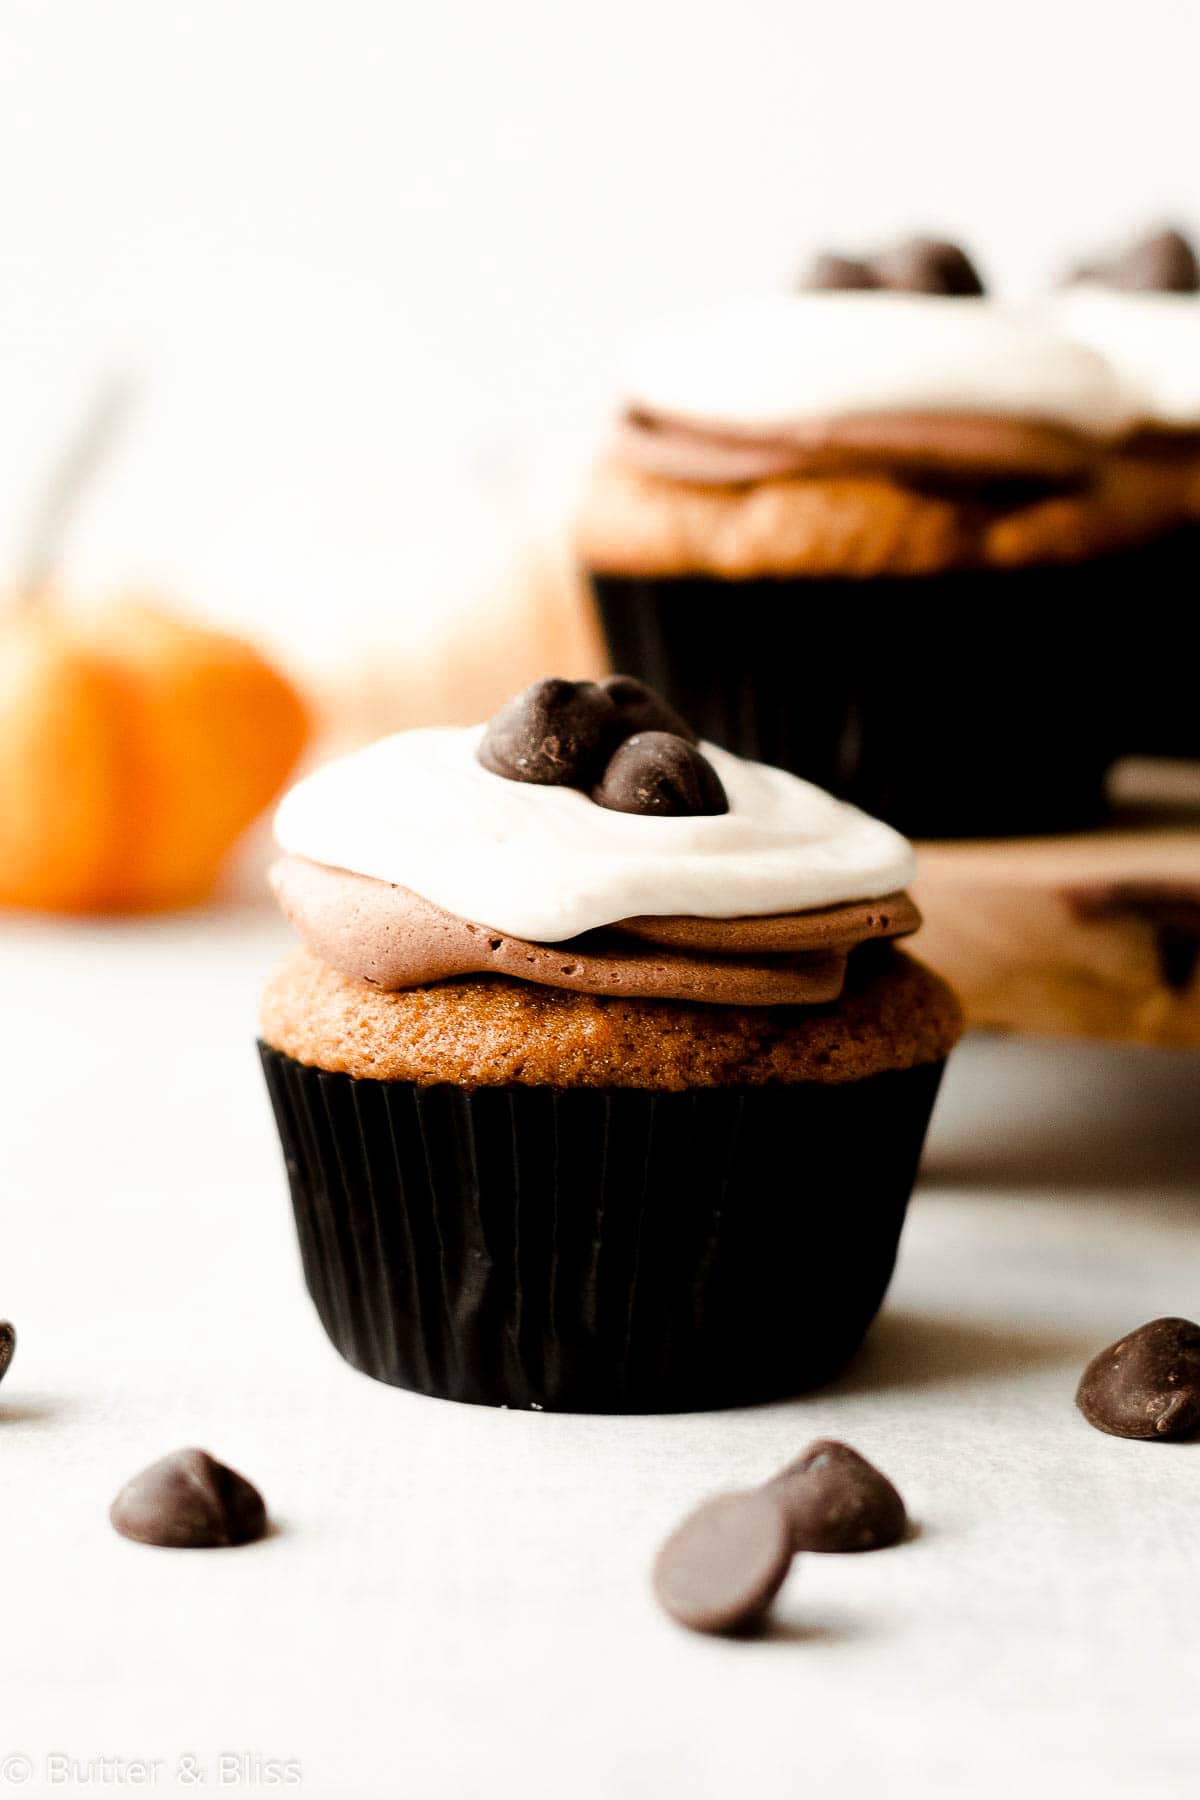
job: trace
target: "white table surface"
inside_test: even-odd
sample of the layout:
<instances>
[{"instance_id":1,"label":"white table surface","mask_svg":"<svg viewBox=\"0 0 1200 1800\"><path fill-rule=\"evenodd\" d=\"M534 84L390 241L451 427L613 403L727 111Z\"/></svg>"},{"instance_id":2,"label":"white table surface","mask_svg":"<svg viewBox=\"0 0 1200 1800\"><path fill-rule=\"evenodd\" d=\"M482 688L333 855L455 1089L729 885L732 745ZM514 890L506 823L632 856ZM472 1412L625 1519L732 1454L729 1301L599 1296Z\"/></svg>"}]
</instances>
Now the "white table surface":
<instances>
[{"instance_id":1,"label":"white table surface","mask_svg":"<svg viewBox=\"0 0 1200 1800\"><path fill-rule=\"evenodd\" d=\"M887 1308L853 1370L829 1390L786 1404L716 1415L613 1419L491 1411L432 1402L375 1384L344 1366L326 1342L301 1284L280 1159L252 1045L256 989L285 935L265 909L132 926L1 925L0 1313L16 1322L21 1342L0 1399L0 1795L130 1789L137 1772L96 1758L162 1759L153 1786L269 1792L267 1759L298 1764L302 1792L331 1799L710 1800L956 1794L1200 1794L1200 1446L1138 1446L1092 1432L1072 1409L1073 1383L1090 1352L1155 1313L1200 1313L1200 1063L1159 1053L982 1041L964 1045L951 1069ZM914 1541L880 1555L799 1559L762 1642L689 1637L655 1611L645 1577L655 1546L687 1506L710 1491L762 1479L818 1433L848 1438L896 1479L920 1528ZM132 1546L111 1532L106 1507L122 1480L156 1456L191 1442L205 1446L259 1483L279 1524L276 1536L242 1551L186 1555Z\"/></svg>"}]
</instances>

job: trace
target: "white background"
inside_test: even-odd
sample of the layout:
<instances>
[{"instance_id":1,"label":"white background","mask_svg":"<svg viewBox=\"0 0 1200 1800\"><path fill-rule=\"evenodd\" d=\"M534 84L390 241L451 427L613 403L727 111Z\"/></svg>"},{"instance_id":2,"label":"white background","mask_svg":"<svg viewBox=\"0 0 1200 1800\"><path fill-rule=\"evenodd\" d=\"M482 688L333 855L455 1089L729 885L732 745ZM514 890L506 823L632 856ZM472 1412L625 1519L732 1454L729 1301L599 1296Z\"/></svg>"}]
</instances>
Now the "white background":
<instances>
[{"instance_id":1,"label":"white background","mask_svg":"<svg viewBox=\"0 0 1200 1800\"><path fill-rule=\"evenodd\" d=\"M592 431L616 348L637 322L688 302L786 281L814 244L863 244L915 225L962 235L999 286L1027 291L1073 254L1163 215L1200 219L1195 89L1200 12L1190 0L1017 0L988 8L951 0L727 0L505 0L326 0L4 0L0 16L0 574L12 570L40 473L101 372L118 365L142 376L142 404L128 437L77 523L67 569L77 589L137 578L272 635L288 654L325 667L357 641L402 650L489 604L505 559L543 528L564 476Z\"/></svg>"}]
</instances>

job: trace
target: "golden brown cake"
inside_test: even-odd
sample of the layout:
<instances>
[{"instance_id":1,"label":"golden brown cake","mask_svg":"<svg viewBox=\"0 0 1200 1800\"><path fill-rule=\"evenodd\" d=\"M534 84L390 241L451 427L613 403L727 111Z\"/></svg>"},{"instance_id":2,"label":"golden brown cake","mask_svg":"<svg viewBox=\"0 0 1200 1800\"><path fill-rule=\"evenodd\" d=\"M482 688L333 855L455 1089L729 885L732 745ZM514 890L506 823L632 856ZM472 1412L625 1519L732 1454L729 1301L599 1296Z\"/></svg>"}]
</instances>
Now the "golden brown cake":
<instances>
[{"instance_id":1,"label":"golden brown cake","mask_svg":"<svg viewBox=\"0 0 1200 1800\"><path fill-rule=\"evenodd\" d=\"M463 1086L623 1087L659 1092L796 1082L841 1083L944 1060L962 1030L958 1004L946 983L904 952L890 950L860 959L838 1004L825 1007L745 1008L571 994L498 976L463 978L387 993L335 971L301 948L290 956L266 986L260 1016L262 1038L273 1048L305 1065L362 1079Z\"/></svg>"}]
</instances>

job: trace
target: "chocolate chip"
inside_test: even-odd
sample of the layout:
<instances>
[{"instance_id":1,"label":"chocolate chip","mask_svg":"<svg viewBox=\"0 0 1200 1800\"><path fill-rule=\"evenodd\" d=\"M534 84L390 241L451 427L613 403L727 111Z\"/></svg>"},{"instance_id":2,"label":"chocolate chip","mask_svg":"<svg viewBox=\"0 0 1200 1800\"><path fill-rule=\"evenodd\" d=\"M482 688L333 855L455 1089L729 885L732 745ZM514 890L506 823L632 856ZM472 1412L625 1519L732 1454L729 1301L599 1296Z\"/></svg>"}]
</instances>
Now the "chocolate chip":
<instances>
[{"instance_id":1,"label":"chocolate chip","mask_svg":"<svg viewBox=\"0 0 1200 1800\"><path fill-rule=\"evenodd\" d=\"M963 250L954 243L919 236L902 241L878 254L873 260L872 265L880 285L891 290L916 292L955 297L977 296L984 292L983 284L975 268Z\"/></svg>"},{"instance_id":2,"label":"chocolate chip","mask_svg":"<svg viewBox=\"0 0 1200 1800\"><path fill-rule=\"evenodd\" d=\"M0 1381L4 1377L12 1361L16 1345L16 1331L12 1324L7 1322L0 1322Z\"/></svg>"},{"instance_id":3,"label":"chocolate chip","mask_svg":"<svg viewBox=\"0 0 1200 1800\"><path fill-rule=\"evenodd\" d=\"M778 1494L766 1489L728 1494L710 1499L685 1518L660 1549L653 1568L653 1589L660 1604L678 1623L698 1632L718 1633L748 1630L760 1621L789 1571L792 1553L787 1514Z\"/></svg>"},{"instance_id":4,"label":"chocolate chip","mask_svg":"<svg viewBox=\"0 0 1200 1800\"><path fill-rule=\"evenodd\" d=\"M1200 265L1189 241L1177 230L1167 229L1146 236L1128 252L1118 265L1122 285L1131 289L1169 292L1190 293L1200 290Z\"/></svg>"},{"instance_id":5,"label":"chocolate chip","mask_svg":"<svg viewBox=\"0 0 1200 1800\"><path fill-rule=\"evenodd\" d=\"M615 750L602 779L591 795L597 804L610 810L660 816L696 816L728 813L728 798L716 770L698 749L673 733L652 730L630 737Z\"/></svg>"},{"instance_id":6,"label":"chocolate chip","mask_svg":"<svg viewBox=\"0 0 1200 1800\"><path fill-rule=\"evenodd\" d=\"M1144 235L1115 256L1097 259L1078 266L1068 279L1094 281L1119 290L1189 293L1200 291L1200 264L1189 240L1176 229L1166 229Z\"/></svg>"},{"instance_id":7,"label":"chocolate chip","mask_svg":"<svg viewBox=\"0 0 1200 1800\"><path fill-rule=\"evenodd\" d=\"M782 1498L789 1519L793 1549L823 1552L858 1552L895 1544L903 1536L907 1522L905 1504L895 1487L880 1471L848 1445L832 1440L816 1440L767 1485Z\"/></svg>"},{"instance_id":8,"label":"chocolate chip","mask_svg":"<svg viewBox=\"0 0 1200 1800\"><path fill-rule=\"evenodd\" d=\"M545 785L590 786L602 770L609 749L619 735L618 712L613 700L596 683L548 678L536 682L504 706L490 722L477 751L478 760L490 771L510 779Z\"/></svg>"},{"instance_id":9,"label":"chocolate chip","mask_svg":"<svg viewBox=\"0 0 1200 1800\"><path fill-rule=\"evenodd\" d=\"M600 686L616 707L619 717L619 738L623 739L633 734L652 731L670 732L690 743L698 742L696 734L677 712L650 687L630 675L615 674L602 681Z\"/></svg>"},{"instance_id":10,"label":"chocolate chip","mask_svg":"<svg viewBox=\"0 0 1200 1800\"><path fill-rule=\"evenodd\" d=\"M1186 1319L1165 1316L1145 1324L1099 1353L1086 1367L1076 1394L1077 1406L1091 1425L1109 1434L1136 1439L1179 1439L1200 1431L1200 1326Z\"/></svg>"},{"instance_id":11,"label":"chocolate chip","mask_svg":"<svg viewBox=\"0 0 1200 1800\"><path fill-rule=\"evenodd\" d=\"M811 291L851 291L876 289L881 285L878 277L868 260L848 257L837 253L826 252L816 255L801 281L801 287Z\"/></svg>"},{"instance_id":12,"label":"chocolate chip","mask_svg":"<svg viewBox=\"0 0 1200 1800\"><path fill-rule=\"evenodd\" d=\"M182 1548L221 1547L245 1544L263 1537L267 1529L266 1509L260 1493L240 1475L199 1449L184 1449L163 1458L132 1478L121 1490L110 1508L110 1519L118 1533L144 1544Z\"/></svg>"}]
</instances>

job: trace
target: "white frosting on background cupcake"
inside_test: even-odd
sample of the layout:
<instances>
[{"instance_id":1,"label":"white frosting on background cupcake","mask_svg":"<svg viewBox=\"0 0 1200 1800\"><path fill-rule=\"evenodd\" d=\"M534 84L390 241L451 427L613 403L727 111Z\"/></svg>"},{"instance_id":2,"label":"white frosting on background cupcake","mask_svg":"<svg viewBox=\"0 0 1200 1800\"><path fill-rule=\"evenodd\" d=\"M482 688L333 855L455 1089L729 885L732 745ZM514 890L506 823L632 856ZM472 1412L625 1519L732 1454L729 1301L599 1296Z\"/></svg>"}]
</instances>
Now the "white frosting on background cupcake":
<instances>
[{"instance_id":1,"label":"white frosting on background cupcake","mask_svg":"<svg viewBox=\"0 0 1200 1800\"><path fill-rule=\"evenodd\" d=\"M657 329L636 344L625 362L620 391L626 406L684 421L785 434L789 428L848 416L895 413L976 414L1045 422L1098 438L1118 436L1138 418L1138 397L1101 354L1028 311L1008 308L989 299L869 292L777 294L724 306Z\"/></svg>"},{"instance_id":2,"label":"white frosting on background cupcake","mask_svg":"<svg viewBox=\"0 0 1200 1800\"><path fill-rule=\"evenodd\" d=\"M910 845L893 829L784 770L748 761L707 743L702 747L724 784L731 810L716 816L654 817L606 810L575 789L513 781L485 770L475 757L483 727L441 727L400 733L326 765L292 789L276 812L275 839L288 854L411 889L444 910L518 938L551 944L626 918L648 914L727 918L793 912L890 894L910 884L916 867Z\"/></svg>"},{"instance_id":3,"label":"white frosting on background cupcake","mask_svg":"<svg viewBox=\"0 0 1200 1800\"><path fill-rule=\"evenodd\" d=\"M1200 295L1190 293L1121 291L1097 283L1082 282L1065 289L1048 304L1047 315L1061 331L1104 356L1133 390L1140 422L1178 428L1200 428Z\"/></svg>"}]
</instances>

